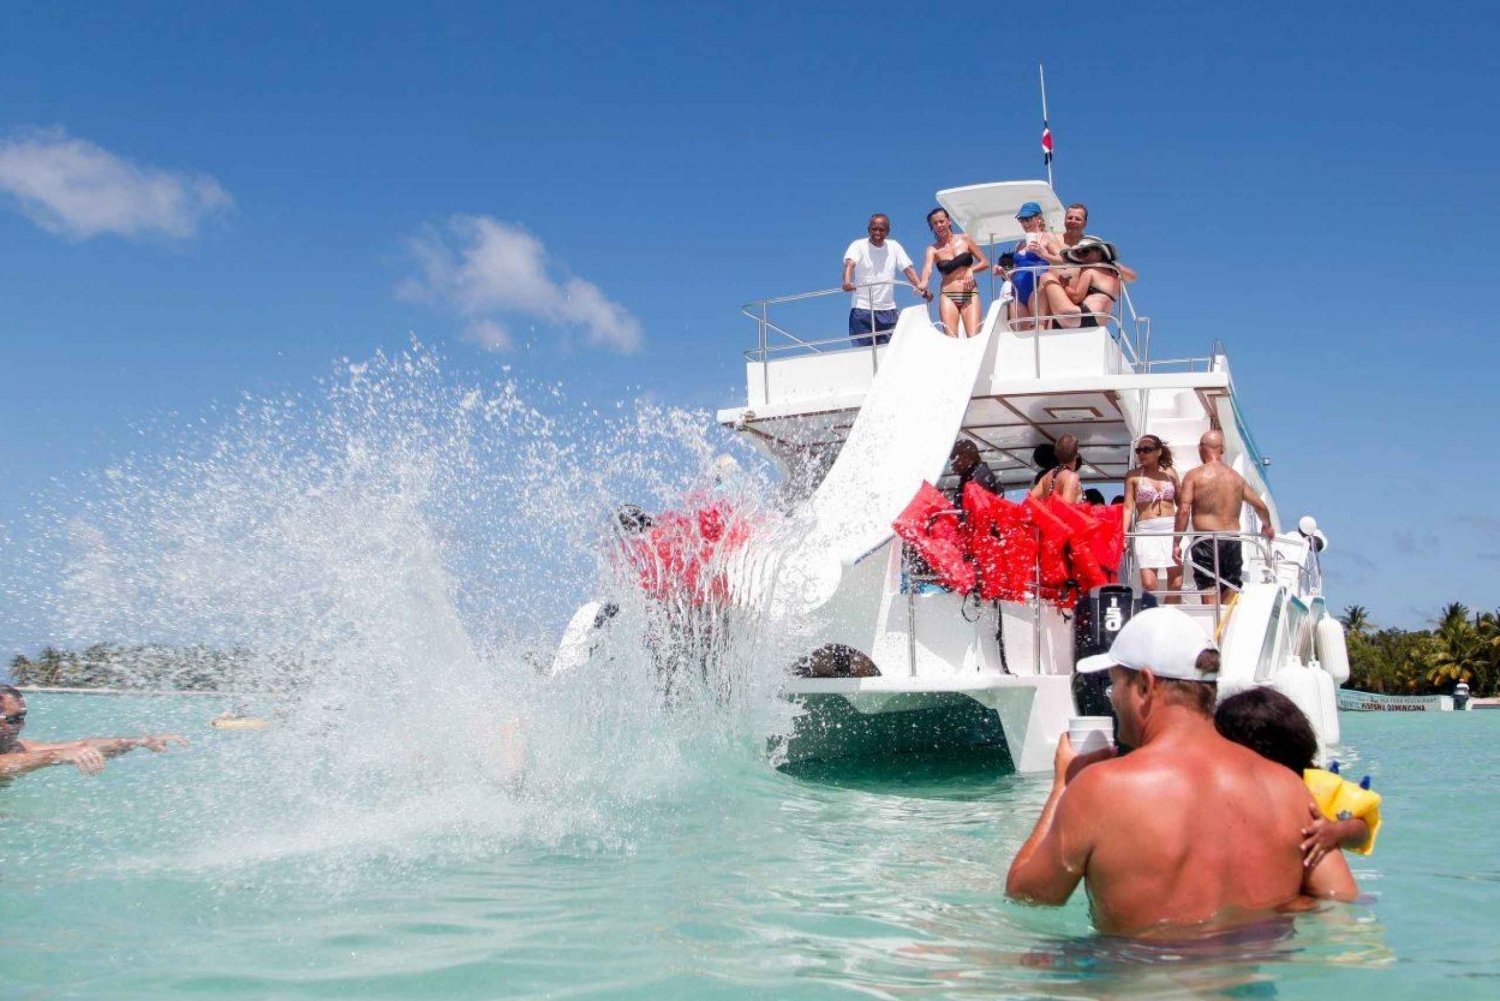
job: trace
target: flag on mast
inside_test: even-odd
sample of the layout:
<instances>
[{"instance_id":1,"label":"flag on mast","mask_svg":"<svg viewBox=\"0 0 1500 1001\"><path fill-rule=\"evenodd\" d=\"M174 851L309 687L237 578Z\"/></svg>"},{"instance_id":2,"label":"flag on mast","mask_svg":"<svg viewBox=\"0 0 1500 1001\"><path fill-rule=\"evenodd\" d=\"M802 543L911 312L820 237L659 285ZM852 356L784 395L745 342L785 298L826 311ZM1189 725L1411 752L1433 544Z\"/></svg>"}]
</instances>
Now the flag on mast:
<instances>
[{"instance_id":1,"label":"flag on mast","mask_svg":"<svg viewBox=\"0 0 1500 1001\"><path fill-rule=\"evenodd\" d=\"M1046 169L1048 185L1052 185L1053 140L1048 121L1048 114L1045 84L1044 66L1039 62L1039 80L1043 118L1043 130L1041 140L1042 149L1044 154L1044 164Z\"/></svg>"}]
</instances>

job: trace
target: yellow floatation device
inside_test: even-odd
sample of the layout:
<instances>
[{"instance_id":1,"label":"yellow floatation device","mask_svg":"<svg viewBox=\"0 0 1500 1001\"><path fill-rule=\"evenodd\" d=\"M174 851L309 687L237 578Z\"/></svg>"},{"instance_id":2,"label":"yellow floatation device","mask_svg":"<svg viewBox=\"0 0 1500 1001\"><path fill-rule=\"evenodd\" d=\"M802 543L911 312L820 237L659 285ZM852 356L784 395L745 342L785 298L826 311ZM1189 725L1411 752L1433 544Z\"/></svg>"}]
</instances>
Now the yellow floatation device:
<instances>
[{"instance_id":1,"label":"yellow floatation device","mask_svg":"<svg viewBox=\"0 0 1500 1001\"><path fill-rule=\"evenodd\" d=\"M1365 820L1370 833L1364 843L1349 849L1364 856L1372 853L1381 823L1380 807L1383 797L1360 784L1348 781L1335 772L1316 768L1303 770L1304 782L1313 796L1320 811L1328 820L1357 819Z\"/></svg>"},{"instance_id":2,"label":"yellow floatation device","mask_svg":"<svg viewBox=\"0 0 1500 1001\"><path fill-rule=\"evenodd\" d=\"M211 726L218 729L239 730L253 730L266 729L269 725L268 721L255 717L222 715L211 720Z\"/></svg>"}]
</instances>

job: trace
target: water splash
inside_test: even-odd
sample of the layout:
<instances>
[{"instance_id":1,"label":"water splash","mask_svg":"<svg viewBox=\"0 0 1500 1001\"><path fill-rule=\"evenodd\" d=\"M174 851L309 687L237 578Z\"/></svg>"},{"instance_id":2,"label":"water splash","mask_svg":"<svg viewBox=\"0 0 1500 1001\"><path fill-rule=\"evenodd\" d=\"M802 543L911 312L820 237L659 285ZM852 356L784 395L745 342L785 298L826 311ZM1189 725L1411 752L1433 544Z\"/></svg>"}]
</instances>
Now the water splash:
<instances>
[{"instance_id":1,"label":"water splash","mask_svg":"<svg viewBox=\"0 0 1500 1001\"><path fill-rule=\"evenodd\" d=\"M756 629L754 610L730 620L689 600L667 613L640 593L608 514L623 500L660 510L708 498L766 526L781 518L763 502L774 493L766 470L747 455L729 477L715 458L731 445L704 414L636 402L609 409L570 404L559 387L526 388L512 379L488 385L451 376L434 352L415 344L408 351L347 365L314 395L245 400L219 430L106 469L65 526L67 565L53 601L61 637L79 645L96 641L195 644L246 651L238 681L275 717L271 730L215 751L177 785L175 815L191 847L178 857L211 866L300 856L337 869L362 857L479 851L508 837L591 838L618 846L629 842L632 818L696 781L705 755L759 757L788 710L775 698L778 674L797 642L784 626L771 637ZM566 617L586 596L612 596L618 609L603 648L584 670L552 678L544 671ZM672 692L663 693L663 656L684 664Z\"/></svg>"}]
</instances>

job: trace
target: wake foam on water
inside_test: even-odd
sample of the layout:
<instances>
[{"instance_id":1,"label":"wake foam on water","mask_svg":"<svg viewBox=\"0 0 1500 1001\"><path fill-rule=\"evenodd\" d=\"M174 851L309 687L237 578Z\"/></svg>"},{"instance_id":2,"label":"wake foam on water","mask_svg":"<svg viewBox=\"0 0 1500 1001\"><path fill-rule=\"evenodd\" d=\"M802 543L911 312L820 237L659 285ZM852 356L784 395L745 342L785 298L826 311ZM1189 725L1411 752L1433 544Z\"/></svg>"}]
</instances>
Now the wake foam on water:
<instances>
[{"instance_id":1,"label":"wake foam on water","mask_svg":"<svg viewBox=\"0 0 1500 1001\"><path fill-rule=\"evenodd\" d=\"M731 621L686 600L664 621L623 565L610 511L627 500L657 511L711 499L766 527L779 523L770 473L746 454L730 472L717 456L731 445L704 414L636 402L603 409L570 403L559 387L528 388L513 380L487 384L450 376L433 352L415 344L409 351L344 366L312 395L246 400L216 430L178 433L102 473L60 530L67 556L52 603L61 636L72 642L199 644L240 653L235 684L274 725L267 731L199 742L192 766L169 778L175 843L160 864L217 867L300 858L332 871L369 857L416 859L486 851L517 837L627 847L637 821L705 780L716 760L760 757L789 710L775 697L778 675L798 647L794 629L756 630L754 608ZM546 670L563 623L582 598L611 597L618 609L601 649L583 669L552 678ZM662 692L664 646L678 666L672 692Z\"/></svg>"}]
</instances>

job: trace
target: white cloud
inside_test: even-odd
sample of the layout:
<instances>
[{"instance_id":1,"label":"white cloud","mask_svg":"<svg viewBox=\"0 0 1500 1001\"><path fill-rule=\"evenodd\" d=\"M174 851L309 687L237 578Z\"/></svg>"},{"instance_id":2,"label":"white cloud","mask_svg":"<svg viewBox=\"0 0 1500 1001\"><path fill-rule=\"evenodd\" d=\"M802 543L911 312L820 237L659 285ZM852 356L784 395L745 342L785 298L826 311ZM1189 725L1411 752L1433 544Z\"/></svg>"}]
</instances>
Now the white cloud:
<instances>
[{"instance_id":1,"label":"white cloud","mask_svg":"<svg viewBox=\"0 0 1500 1001\"><path fill-rule=\"evenodd\" d=\"M69 136L62 128L26 131L0 140L0 190L14 196L22 213L42 228L61 235L85 238L107 233L130 237L158 234L178 238L192 237L203 219L232 205L231 196L211 177L169 171L130 162L90 142Z\"/></svg>"},{"instance_id":2,"label":"white cloud","mask_svg":"<svg viewBox=\"0 0 1500 1001\"><path fill-rule=\"evenodd\" d=\"M488 349L498 351L508 350L515 345L509 333L502 325L493 320L481 319L472 322L466 327L464 337Z\"/></svg>"},{"instance_id":3,"label":"white cloud","mask_svg":"<svg viewBox=\"0 0 1500 1001\"><path fill-rule=\"evenodd\" d=\"M471 320L466 336L490 348L510 348L512 339L497 317L504 315L528 317L554 324L583 326L587 343L629 354L641 347L641 324L623 306L609 299L597 285L577 277L552 278L548 254L540 239L525 230L485 216L455 216L443 230L434 229L412 240L411 249L420 273L402 283L398 290L405 297L440 303Z\"/></svg>"}]
</instances>

